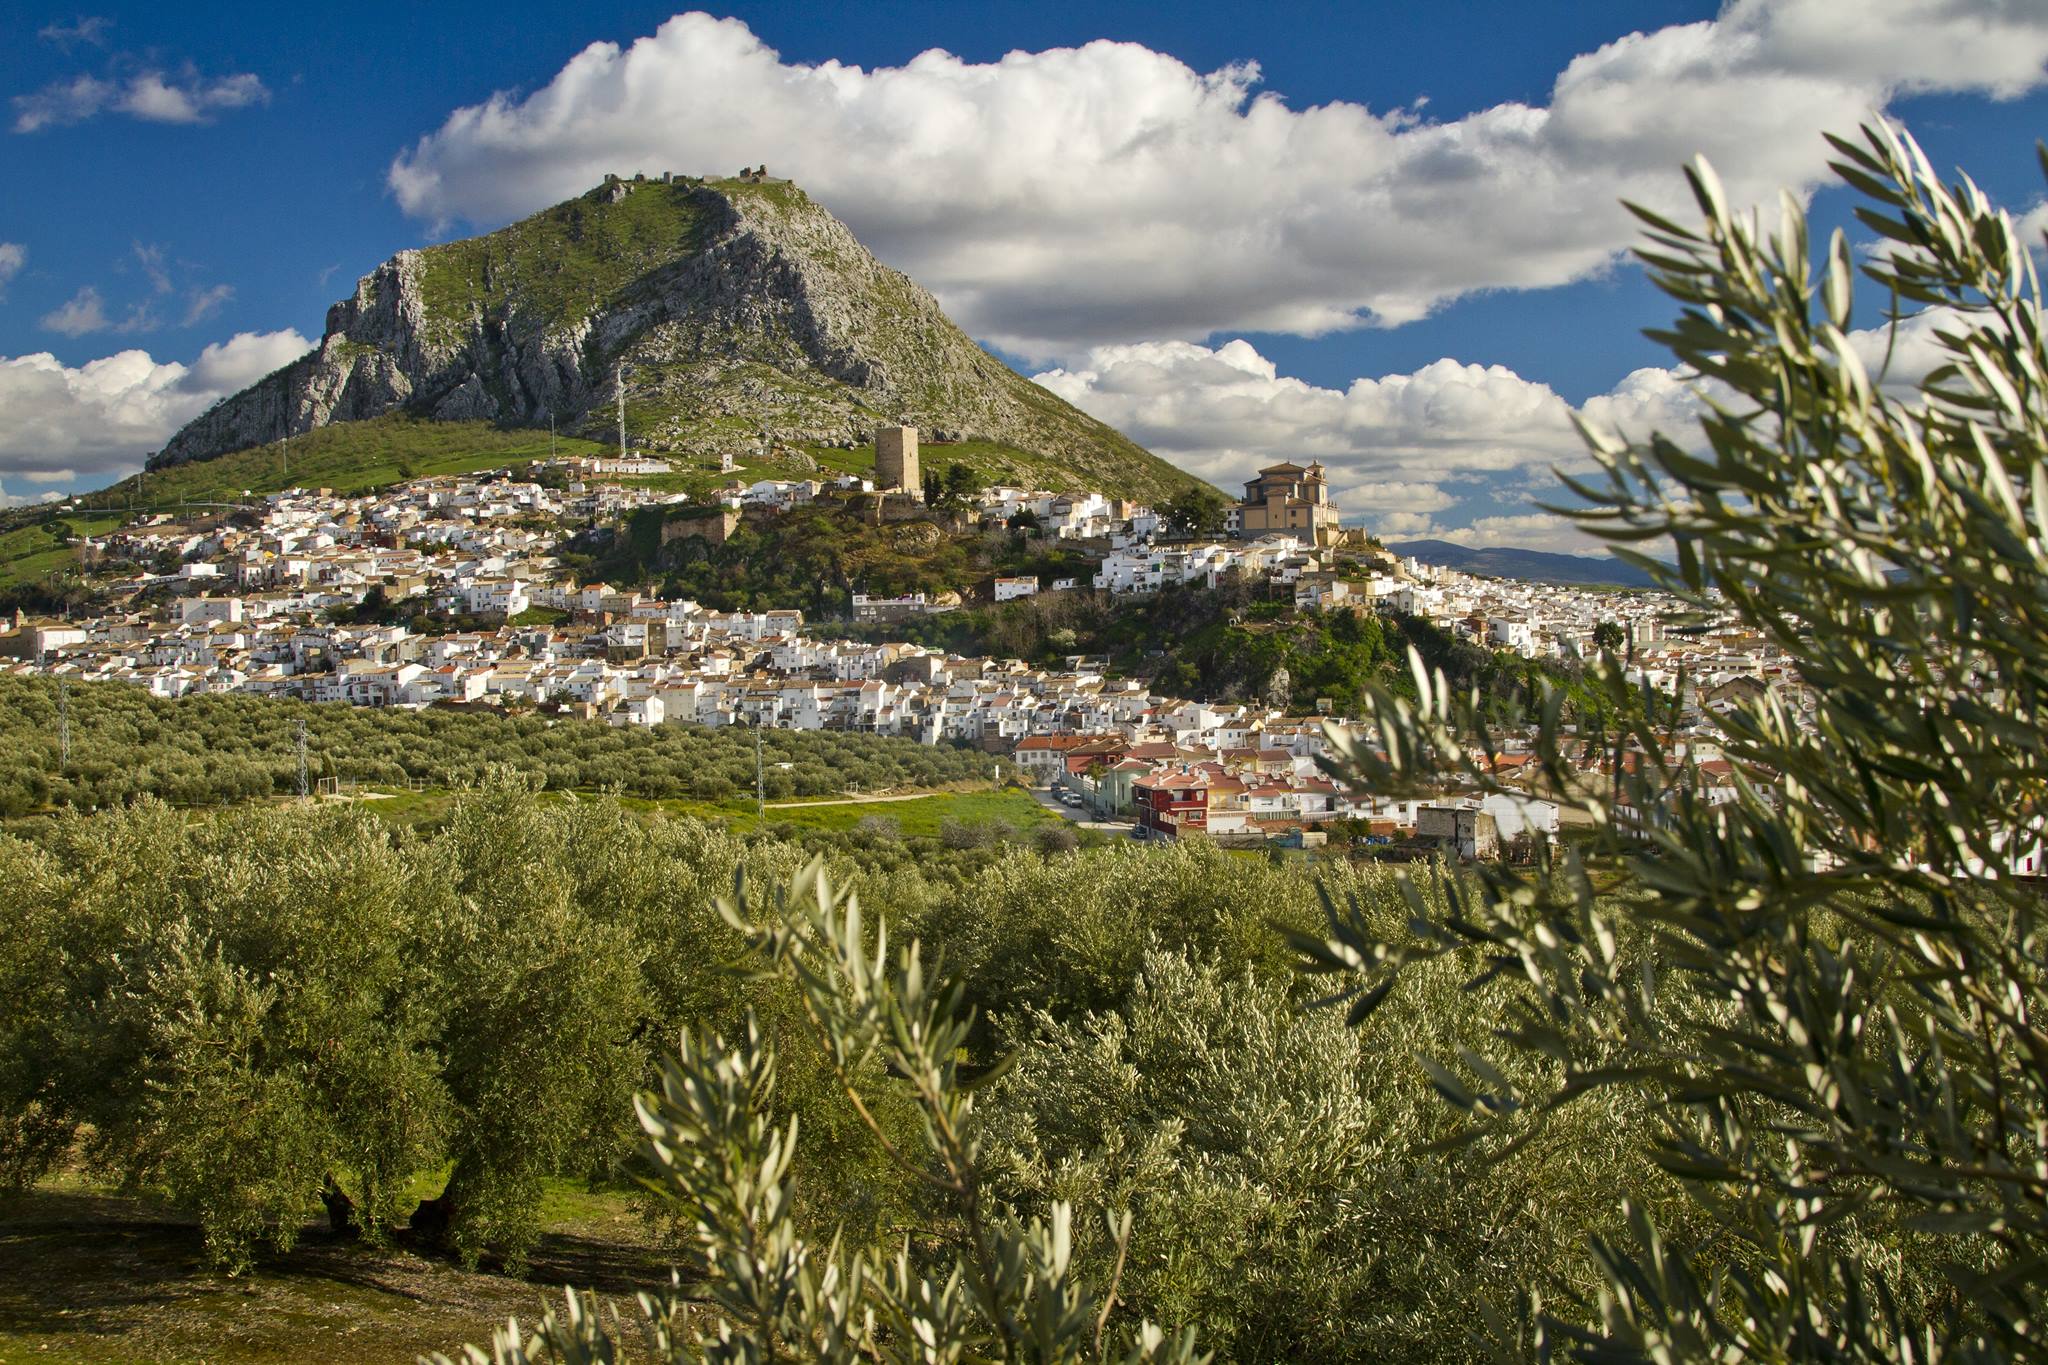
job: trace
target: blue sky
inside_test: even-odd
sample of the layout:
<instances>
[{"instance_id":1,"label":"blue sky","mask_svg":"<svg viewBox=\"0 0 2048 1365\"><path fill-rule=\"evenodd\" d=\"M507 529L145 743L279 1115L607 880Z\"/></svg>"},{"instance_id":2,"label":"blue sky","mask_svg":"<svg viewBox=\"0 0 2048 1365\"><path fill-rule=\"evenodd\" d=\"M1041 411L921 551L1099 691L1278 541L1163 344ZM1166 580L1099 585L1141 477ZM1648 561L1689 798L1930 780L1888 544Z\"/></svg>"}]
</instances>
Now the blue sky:
<instances>
[{"instance_id":1,"label":"blue sky","mask_svg":"<svg viewBox=\"0 0 2048 1365\"><path fill-rule=\"evenodd\" d=\"M2032 143L2048 128L2048 25L2035 6L1871 0L1849 35L1829 0L1731 4L1409 5L744 4L688 20L659 5L160 6L12 7L0 24L0 171L0 461L0 498L96 486L127 470L195 410L318 338L326 306L395 249L495 225L591 183L601 169L719 171L758 161L789 172L1013 363L1198 472L1226 482L1267 456L1325 457L1354 518L1394 533L1572 546L1527 505L1572 451L1561 437L1564 403L1621 421L1682 420L1687 402L1639 331L1670 311L1618 253L1629 238L1611 204L1623 192L1679 207L1678 162L1704 149L1746 198L1825 180L1818 126L1846 128L1876 107L1907 123L1940 165L1962 164L2017 214L2042 199ZM1812 206L1824 227L1844 220L1843 195L1822 188Z\"/></svg>"}]
</instances>

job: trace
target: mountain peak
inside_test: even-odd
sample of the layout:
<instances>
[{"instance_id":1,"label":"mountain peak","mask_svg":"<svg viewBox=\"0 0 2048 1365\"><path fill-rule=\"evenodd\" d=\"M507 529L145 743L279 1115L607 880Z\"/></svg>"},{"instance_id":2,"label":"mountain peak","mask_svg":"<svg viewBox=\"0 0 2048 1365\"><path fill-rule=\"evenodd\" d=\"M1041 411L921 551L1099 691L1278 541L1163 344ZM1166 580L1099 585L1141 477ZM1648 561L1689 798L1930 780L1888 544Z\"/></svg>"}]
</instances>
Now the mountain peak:
<instances>
[{"instance_id":1,"label":"mountain peak","mask_svg":"<svg viewBox=\"0 0 2048 1365\"><path fill-rule=\"evenodd\" d=\"M1133 496L1163 496L1196 481L997 361L950 322L929 293L875 258L844 225L792 183L752 167L736 176L611 175L589 191L486 235L398 252L331 308L319 348L189 423L150 463L154 467L204 459L326 426L404 411L431 418L557 428L599 438L616 431L617 378L623 373L629 438L636 447L679 454L762 453L781 447L865 445L877 425L918 425L934 438L985 441L1045 458L1071 474L1070 486Z\"/></svg>"}]
</instances>

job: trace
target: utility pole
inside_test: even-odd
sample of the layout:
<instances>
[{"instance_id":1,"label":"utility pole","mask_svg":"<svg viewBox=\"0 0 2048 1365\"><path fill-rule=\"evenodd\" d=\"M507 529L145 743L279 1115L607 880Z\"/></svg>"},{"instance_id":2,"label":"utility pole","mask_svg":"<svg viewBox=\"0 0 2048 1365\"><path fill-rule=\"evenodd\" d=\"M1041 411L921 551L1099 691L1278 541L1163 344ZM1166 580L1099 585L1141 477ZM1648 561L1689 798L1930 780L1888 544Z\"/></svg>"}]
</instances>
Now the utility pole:
<instances>
[{"instance_id":1,"label":"utility pole","mask_svg":"<svg viewBox=\"0 0 2048 1365\"><path fill-rule=\"evenodd\" d=\"M556 457L556 416L551 409L550 414L550 458L552 462Z\"/></svg>"},{"instance_id":2,"label":"utility pole","mask_svg":"<svg viewBox=\"0 0 2048 1365\"><path fill-rule=\"evenodd\" d=\"M757 801L757 821L765 817L765 790L763 760L762 738L758 727L756 731Z\"/></svg>"},{"instance_id":3,"label":"utility pole","mask_svg":"<svg viewBox=\"0 0 2048 1365\"><path fill-rule=\"evenodd\" d=\"M59 775L63 776L68 770L70 754L70 731L68 715L68 682L60 678L58 689L58 701L60 756L60 766Z\"/></svg>"},{"instance_id":4,"label":"utility pole","mask_svg":"<svg viewBox=\"0 0 2048 1365\"><path fill-rule=\"evenodd\" d=\"M306 725L304 719L300 718L296 723L297 773L297 785L298 795L302 800L308 797L310 791L307 746Z\"/></svg>"}]
</instances>

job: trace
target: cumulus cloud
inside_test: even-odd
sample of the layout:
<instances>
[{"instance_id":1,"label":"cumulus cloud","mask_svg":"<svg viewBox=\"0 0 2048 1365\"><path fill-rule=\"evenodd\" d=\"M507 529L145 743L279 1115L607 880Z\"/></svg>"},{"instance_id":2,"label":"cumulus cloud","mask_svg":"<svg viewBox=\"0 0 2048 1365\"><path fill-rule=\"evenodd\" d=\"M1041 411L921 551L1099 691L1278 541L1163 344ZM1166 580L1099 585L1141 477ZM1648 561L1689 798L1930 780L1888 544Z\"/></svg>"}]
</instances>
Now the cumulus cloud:
<instances>
[{"instance_id":1,"label":"cumulus cloud","mask_svg":"<svg viewBox=\"0 0 2048 1365\"><path fill-rule=\"evenodd\" d=\"M55 492L46 490L37 494L11 494L7 492L4 483L0 483L0 509L17 507L48 502L60 501L63 495Z\"/></svg>"},{"instance_id":2,"label":"cumulus cloud","mask_svg":"<svg viewBox=\"0 0 2048 1365\"><path fill-rule=\"evenodd\" d=\"M294 330L242 334L206 347L191 365L155 361L147 352L136 348L68 368L47 352L0 360L0 478L29 481L89 476L110 479L131 473L177 429L220 398L237 391L306 352L312 343Z\"/></svg>"},{"instance_id":3,"label":"cumulus cloud","mask_svg":"<svg viewBox=\"0 0 2048 1365\"><path fill-rule=\"evenodd\" d=\"M293 329L265 333L241 332L224 342L206 345L183 380L186 392L205 395L209 403L215 398L233 394L286 365L312 349L314 343Z\"/></svg>"},{"instance_id":4,"label":"cumulus cloud","mask_svg":"<svg viewBox=\"0 0 2048 1365\"><path fill-rule=\"evenodd\" d=\"M1475 547L1509 547L1585 555L1606 555L1606 545L1587 536L1566 518L1553 514L1536 512L1496 515L1477 518L1466 526L1449 528L1427 527L1410 538L1435 538Z\"/></svg>"},{"instance_id":5,"label":"cumulus cloud","mask_svg":"<svg viewBox=\"0 0 2048 1365\"><path fill-rule=\"evenodd\" d=\"M26 247L17 243L0 241L0 299L4 299L7 286L12 280L25 266L27 255Z\"/></svg>"},{"instance_id":6,"label":"cumulus cloud","mask_svg":"<svg viewBox=\"0 0 2048 1365\"><path fill-rule=\"evenodd\" d=\"M1214 349L1188 342L1159 342L1099 348L1084 367L1040 373L1037 382L1202 477L1229 489L1278 458L1325 463L1335 499L1348 518L1384 536L1445 538L1586 552L1594 545L1560 519L1501 511L1502 505L1562 496L1551 469L1585 470L1591 462L1571 422L1572 408L1554 390L1501 366L1478 366L1444 358L1412 373L1358 379L1341 391L1278 374L1277 367L1241 338ZM1702 402L1691 384L1673 370L1638 370L1579 408L1585 420L1637 437L1658 429L1677 436L1693 429Z\"/></svg>"},{"instance_id":7,"label":"cumulus cloud","mask_svg":"<svg viewBox=\"0 0 2048 1365\"><path fill-rule=\"evenodd\" d=\"M1409 374L1356 379L1346 390L1324 388L1287 375L1241 338L1216 348L1171 341L1098 348L1083 367L1042 372L1037 382L1202 477L1228 489L1274 459L1320 460L1328 467L1334 494L1347 511L1368 521L1384 512L1431 513L1446 510L1458 499L1443 486L1585 466L1586 452L1571 424L1571 408L1553 389L1503 368L1442 359ZM1632 432L1691 422L1694 398L1676 375L1655 370L1633 373L1613 391L1584 405L1587 417Z\"/></svg>"},{"instance_id":8,"label":"cumulus cloud","mask_svg":"<svg viewBox=\"0 0 2048 1365\"><path fill-rule=\"evenodd\" d=\"M37 91L14 97L14 132L25 133L83 122L109 111L146 121L176 124L208 123L216 113L267 102L270 93L258 76L248 72L208 78L189 65L174 73L152 68L106 80L86 73L50 84Z\"/></svg>"},{"instance_id":9,"label":"cumulus cloud","mask_svg":"<svg viewBox=\"0 0 2048 1365\"><path fill-rule=\"evenodd\" d=\"M739 21L681 14L627 48L599 42L578 53L541 89L462 108L394 160L388 181L405 211L438 224L494 225L587 188L608 171L723 171L761 161L801 182L889 260L928 285L970 331L1027 356L1073 358L1093 344L1242 330L1316 334L1370 322L1401 323L1473 289L1552 286L1603 269L1636 238L1620 198L1682 212L1681 162L1705 151L1739 202L1816 184L1826 173L1821 129L1850 129L1901 91L1966 90L2008 97L2039 86L2048 60L2048 10L1987 0L1867 0L1845 25L1838 0L1732 0L1714 20L1630 35L1575 59L1557 76L1546 105L1501 104L1446 123L1340 101L1296 110L1260 86L1252 62L1205 73L1138 45L1105 41L974 64L934 49L892 69L785 62Z\"/></svg>"},{"instance_id":10,"label":"cumulus cloud","mask_svg":"<svg viewBox=\"0 0 2048 1365\"><path fill-rule=\"evenodd\" d=\"M1505 512L1502 506L1567 498L1553 472L1589 473L1593 464L1572 422L1573 408L1551 388L1507 369L1442 359L1411 373L1357 379L1340 391L1288 376L1241 338L1215 348L1176 340L1096 348L1084 364L1039 373L1036 382L1219 487L1230 489L1276 459L1324 462L1335 499L1348 518L1382 535L1587 551L1593 544L1560 519L1536 513ZM1577 406L1577 416L1595 428L1640 440L1655 432L1694 446L1712 386L1676 369L1645 366ZM1848 339L1869 372L1903 397L1944 359L1934 335L1962 324L1951 312L1935 308L1888 327L1853 330Z\"/></svg>"},{"instance_id":11,"label":"cumulus cloud","mask_svg":"<svg viewBox=\"0 0 2048 1365\"><path fill-rule=\"evenodd\" d=\"M2048 200L2043 200L2015 218L2015 228L2023 244L2037 254L2042 253L2048 244L2048 221Z\"/></svg>"}]
</instances>

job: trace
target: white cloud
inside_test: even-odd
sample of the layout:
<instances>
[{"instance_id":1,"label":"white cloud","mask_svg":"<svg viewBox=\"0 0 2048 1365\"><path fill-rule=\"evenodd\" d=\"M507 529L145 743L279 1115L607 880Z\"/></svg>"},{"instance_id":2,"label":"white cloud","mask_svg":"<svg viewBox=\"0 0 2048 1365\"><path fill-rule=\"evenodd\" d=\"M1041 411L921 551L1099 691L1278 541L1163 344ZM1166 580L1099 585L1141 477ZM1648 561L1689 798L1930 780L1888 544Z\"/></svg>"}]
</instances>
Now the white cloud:
<instances>
[{"instance_id":1,"label":"white cloud","mask_svg":"<svg viewBox=\"0 0 2048 1365\"><path fill-rule=\"evenodd\" d=\"M1467 543L1589 548L1567 523L1535 514L1500 514L1501 504L1569 499L1552 472L1591 473L1593 463L1571 421L1572 408L1554 390L1508 369L1441 359L1414 372L1357 379L1341 391L1288 376L1241 338L1215 348L1173 341L1097 348L1084 364L1035 375L1035 381L1190 471L1228 490L1278 458L1325 463L1335 500L1348 518L1387 536L1465 539ZM1706 401L1699 381L1673 368L1644 367L1579 406L1578 415L1594 427L1640 440L1655 432L1697 448ZM1892 351L1886 386L1901 398L1944 358L1933 333L1958 321L1945 310L1930 310L1901 322L1894 340L1883 327L1851 331L1849 342L1874 378Z\"/></svg>"},{"instance_id":2,"label":"white cloud","mask_svg":"<svg viewBox=\"0 0 2048 1365\"><path fill-rule=\"evenodd\" d=\"M191 326L217 313L234 295L234 287L226 284L219 284L209 287L188 290L187 307L181 325Z\"/></svg>"},{"instance_id":3,"label":"white cloud","mask_svg":"<svg viewBox=\"0 0 2048 1365\"><path fill-rule=\"evenodd\" d=\"M1504 103L1447 123L1341 102L1296 109L1259 90L1251 62L1204 73L1136 44L1104 42L973 63L933 50L893 69L784 62L739 21L682 14L626 49L600 42L578 53L541 89L462 108L393 162L389 182L405 210L426 220L493 225L590 187L607 171L728 172L745 162L796 178L890 261L928 285L969 330L1027 355L1069 358L1100 342L1262 329L1312 335L1369 321L1400 323L1473 289L1552 286L1604 268L1637 236L1620 198L1684 212L1679 164L1703 150L1741 203L1825 177L1824 129L1850 129L1899 91L1953 88L2007 96L2039 86L2048 57L2048 9L1978 0L1866 0L1846 23L1838 0L1732 0L1716 20L1630 35L1569 63L1544 107Z\"/></svg>"},{"instance_id":4,"label":"white cloud","mask_svg":"<svg viewBox=\"0 0 2048 1365\"><path fill-rule=\"evenodd\" d=\"M1036 381L1203 478L1229 489L1275 459L1322 460L1329 473L1333 497L1348 518L1387 536L1445 536L1461 522L1506 544L1514 533L1541 534L1544 549L1564 543L1563 531L1550 523L1498 516L1501 503L1564 496L1551 469L1587 470L1591 463L1561 395L1506 368L1440 360L1411 373L1359 379L1342 391L1284 376L1247 341L1237 340L1214 349L1180 341L1099 348L1083 367L1040 374ZM1655 429L1681 437L1693 428L1701 403L1686 380L1670 370L1642 369L1581 406L1587 420L1640 437ZM1570 542L1580 552L1590 544L1582 537Z\"/></svg>"},{"instance_id":5,"label":"white cloud","mask_svg":"<svg viewBox=\"0 0 2048 1365\"><path fill-rule=\"evenodd\" d=\"M1883 326L1852 330L1847 339L1870 377L1897 395L1916 387L1931 371L1952 359L1942 348L1936 336L1937 330L1968 331L1972 323L1946 307L1929 309L1898 322L1896 330Z\"/></svg>"},{"instance_id":6,"label":"white cloud","mask_svg":"<svg viewBox=\"0 0 2048 1365\"><path fill-rule=\"evenodd\" d=\"M86 120L96 115L116 97L119 88L113 84L82 73L70 81L53 83L34 93L12 98L16 113L14 132L29 133L53 126L62 126Z\"/></svg>"},{"instance_id":7,"label":"white cloud","mask_svg":"<svg viewBox=\"0 0 2048 1365\"><path fill-rule=\"evenodd\" d=\"M146 121L179 124L207 123L215 113L267 102L270 93L258 76L247 72L208 78L189 65L173 75L153 68L111 81L85 74L51 84L35 92L14 97L14 132L27 133L86 121L110 110Z\"/></svg>"},{"instance_id":8,"label":"white cloud","mask_svg":"<svg viewBox=\"0 0 2048 1365\"><path fill-rule=\"evenodd\" d=\"M101 331L131 334L155 331L161 324L153 308L147 301L131 305L126 315L117 322L106 314L104 298L94 286L84 286L62 305L41 317L39 321L43 328L74 338Z\"/></svg>"},{"instance_id":9,"label":"white cloud","mask_svg":"<svg viewBox=\"0 0 2048 1365\"><path fill-rule=\"evenodd\" d=\"M2023 245L2036 254L2040 254L2048 249L2048 241L2044 241L2044 237L2048 237L2048 200L2043 200L2015 218L2015 229Z\"/></svg>"},{"instance_id":10,"label":"white cloud","mask_svg":"<svg viewBox=\"0 0 2048 1365\"><path fill-rule=\"evenodd\" d=\"M225 342L210 344L203 349L184 381L187 391L206 395L208 401L237 392L305 354L314 344L292 328L268 333L239 332Z\"/></svg>"},{"instance_id":11,"label":"white cloud","mask_svg":"<svg viewBox=\"0 0 2048 1365\"><path fill-rule=\"evenodd\" d=\"M176 82L167 81L160 72L147 72L132 79L115 108L146 121L186 124L205 122L215 110L232 110L267 101L270 94L257 75L242 73L206 80L190 73Z\"/></svg>"},{"instance_id":12,"label":"white cloud","mask_svg":"<svg viewBox=\"0 0 2048 1365\"><path fill-rule=\"evenodd\" d=\"M243 333L205 348L191 366L154 360L145 350L129 350L68 368L47 352L0 360L0 478L32 480L91 476L110 479L130 473L183 424L212 404L306 352L312 344L294 330L269 333Z\"/></svg>"},{"instance_id":13,"label":"white cloud","mask_svg":"<svg viewBox=\"0 0 2048 1365\"><path fill-rule=\"evenodd\" d=\"M1557 393L1506 368L1439 360L1413 373L1358 379L1341 392L1283 375L1247 341L1236 340L1214 349L1188 342L1159 342L1099 348L1081 368L1040 373L1037 382L1205 478L1227 488L1274 459L1321 460L1329 467L1335 495L1347 510L1443 511L1442 484L1485 476L1584 464L1585 451L1570 423L1570 408ZM1661 400L1648 377L1631 376L1601 412L1636 429L1663 416L1683 392L1675 382Z\"/></svg>"},{"instance_id":14,"label":"white cloud","mask_svg":"<svg viewBox=\"0 0 2048 1365\"><path fill-rule=\"evenodd\" d=\"M1511 547L1571 554L1604 556L1607 552L1604 544L1587 535L1568 519L1550 513L1521 513L1479 517L1466 526L1425 531L1411 538L1435 538L1475 547Z\"/></svg>"},{"instance_id":15,"label":"white cloud","mask_svg":"<svg viewBox=\"0 0 2048 1365\"><path fill-rule=\"evenodd\" d=\"M17 243L0 241L0 299L4 299L6 287L25 266L27 255L26 247Z\"/></svg>"},{"instance_id":16,"label":"white cloud","mask_svg":"<svg viewBox=\"0 0 2048 1365\"><path fill-rule=\"evenodd\" d=\"M112 324L105 315L103 299L96 288L85 285L72 298L40 319L40 324L43 328L74 338L109 328Z\"/></svg>"},{"instance_id":17,"label":"white cloud","mask_svg":"<svg viewBox=\"0 0 2048 1365\"><path fill-rule=\"evenodd\" d=\"M107 30L112 27L112 20L102 16L81 16L71 25L53 23L38 30L38 37L67 51L79 43L102 47Z\"/></svg>"},{"instance_id":18,"label":"white cloud","mask_svg":"<svg viewBox=\"0 0 2048 1365\"><path fill-rule=\"evenodd\" d=\"M6 491L4 483L0 483L0 509L62 500L63 495L52 491L46 491L31 495L20 495L10 494Z\"/></svg>"},{"instance_id":19,"label":"white cloud","mask_svg":"<svg viewBox=\"0 0 2048 1365\"><path fill-rule=\"evenodd\" d=\"M167 265L165 248L160 244L145 244L138 241L133 244L133 254L137 263L150 282L154 291L160 294L170 292L173 287Z\"/></svg>"}]
</instances>

